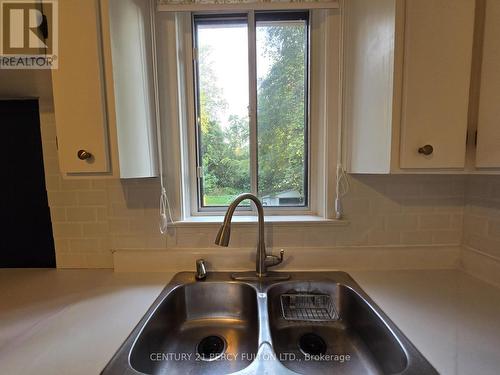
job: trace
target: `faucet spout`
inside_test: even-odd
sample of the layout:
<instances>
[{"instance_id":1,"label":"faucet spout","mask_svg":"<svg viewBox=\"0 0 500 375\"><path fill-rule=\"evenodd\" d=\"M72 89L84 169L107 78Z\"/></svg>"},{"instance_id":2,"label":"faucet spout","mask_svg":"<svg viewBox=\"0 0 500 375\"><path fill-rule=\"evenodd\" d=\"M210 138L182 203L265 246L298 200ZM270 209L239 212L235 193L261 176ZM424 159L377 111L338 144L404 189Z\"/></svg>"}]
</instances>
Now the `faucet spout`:
<instances>
[{"instance_id":1,"label":"faucet spout","mask_svg":"<svg viewBox=\"0 0 500 375\"><path fill-rule=\"evenodd\" d=\"M276 265L282 262L283 258L283 252L279 258L271 255L266 255L265 239L264 212L262 204L258 198L254 195L249 193L245 193L236 197L228 207L222 224L215 239L215 244L220 246L227 247L229 243L231 232L230 228L233 215L238 205L245 200L251 200L257 208L258 216L258 238L256 258L256 277L261 278L267 276L267 267Z\"/></svg>"}]
</instances>

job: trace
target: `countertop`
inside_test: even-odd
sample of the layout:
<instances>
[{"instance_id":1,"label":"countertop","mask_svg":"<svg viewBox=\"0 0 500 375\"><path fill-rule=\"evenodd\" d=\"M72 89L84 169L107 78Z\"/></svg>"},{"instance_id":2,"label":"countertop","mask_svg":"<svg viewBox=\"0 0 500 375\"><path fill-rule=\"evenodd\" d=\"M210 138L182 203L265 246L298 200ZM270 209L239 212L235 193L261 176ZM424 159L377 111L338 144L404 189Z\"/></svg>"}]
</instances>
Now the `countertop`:
<instances>
[{"instance_id":1,"label":"countertop","mask_svg":"<svg viewBox=\"0 0 500 375\"><path fill-rule=\"evenodd\" d=\"M115 273L110 270L34 270L2 269L0 273L0 374L51 374L79 375L98 374L118 348L174 273ZM428 271L351 271L351 275L435 367L441 374L497 374L500 367L500 290L459 271L448 270Z\"/></svg>"}]
</instances>

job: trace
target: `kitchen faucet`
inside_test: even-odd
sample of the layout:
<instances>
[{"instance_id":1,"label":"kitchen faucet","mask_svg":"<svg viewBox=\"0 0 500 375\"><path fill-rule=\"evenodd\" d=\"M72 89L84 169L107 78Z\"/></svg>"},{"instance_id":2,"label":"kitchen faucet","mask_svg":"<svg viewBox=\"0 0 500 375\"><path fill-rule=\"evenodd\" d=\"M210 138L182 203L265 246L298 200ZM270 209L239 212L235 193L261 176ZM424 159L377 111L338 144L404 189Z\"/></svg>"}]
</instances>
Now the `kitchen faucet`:
<instances>
[{"instance_id":1,"label":"kitchen faucet","mask_svg":"<svg viewBox=\"0 0 500 375\"><path fill-rule=\"evenodd\" d=\"M283 260L284 250L280 250L280 256L268 255L266 252L264 230L264 212L262 204L258 198L254 195L249 193L245 193L236 197L228 207L225 217L216 237L215 244L225 247L229 246L231 223L232 217L238 205L243 201L249 199L255 204L258 214L258 240L256 258L256 272L233 273L232 277L236 280L258 280L262 279L283 280L289 279L290 275L266 271L267 268L280 264Z\"/></svg>"}]
</instances>

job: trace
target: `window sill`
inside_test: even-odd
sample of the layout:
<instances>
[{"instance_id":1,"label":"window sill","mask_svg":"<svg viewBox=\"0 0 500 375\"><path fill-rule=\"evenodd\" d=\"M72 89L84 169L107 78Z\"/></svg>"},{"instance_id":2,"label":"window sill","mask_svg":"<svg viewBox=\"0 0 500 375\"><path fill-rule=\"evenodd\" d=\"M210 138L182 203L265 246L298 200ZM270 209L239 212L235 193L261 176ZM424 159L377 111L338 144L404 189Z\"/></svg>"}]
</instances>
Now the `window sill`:
<instances>
[{"instance_id":1,"label":"window sill","mask_svg":"<svg viewBox=\"0 0 500 375\"><path fill-rule=\"evenodd\" d=\"M268 216L265 216L265 222L267 225L278 226L316 226L320 225L335 226L345 226L350 224L348 220L327 219L323 217L310 215L279 215L281 216L272 215ZM224 216L192 216L180 221L173 222L174 227L195 226L220 225L223 221ZM232 224L239 225L255 225L257 222L257 216L249 216L235 215L232 219Z\"/></svg>"}]
</instances>

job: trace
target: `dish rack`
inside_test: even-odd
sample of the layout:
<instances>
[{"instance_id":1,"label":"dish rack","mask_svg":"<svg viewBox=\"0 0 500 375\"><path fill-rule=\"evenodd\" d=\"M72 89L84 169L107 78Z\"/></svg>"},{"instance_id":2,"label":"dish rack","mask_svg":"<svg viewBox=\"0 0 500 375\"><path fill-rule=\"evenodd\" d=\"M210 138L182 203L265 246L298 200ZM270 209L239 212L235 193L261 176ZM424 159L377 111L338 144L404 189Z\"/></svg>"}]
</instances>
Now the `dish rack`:
<instances>
[{"instance_id":1,"label":"dish rack","mask_svg":"<svg viewBox=\"0 0 500 375\"><path fill-rule=\"evenodd\" d=\"M310 321L321 322L338 320L338 314L332 299L330 295L326 294L298 293L288 293L280 295L281 303L282 315L285 320L296 321Z\"/></svg>"}]
</instances>

